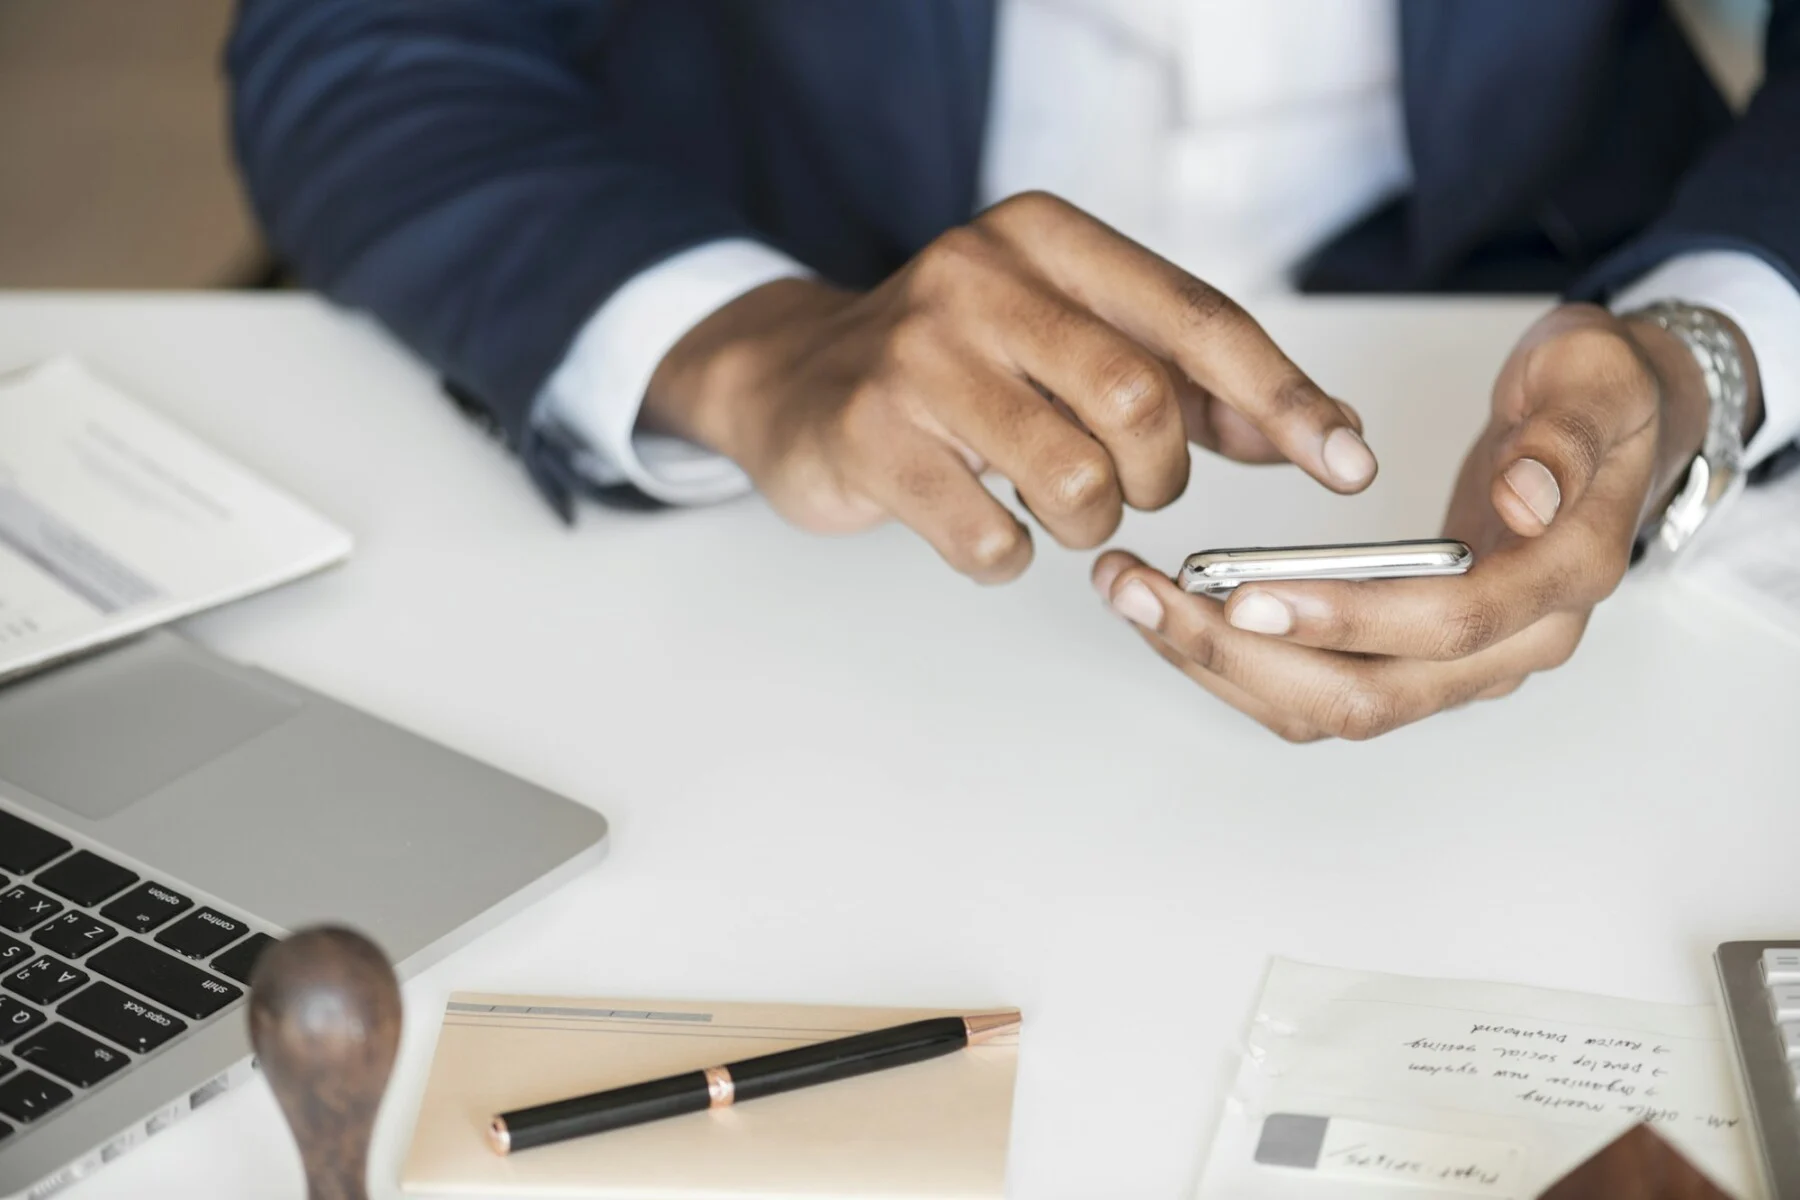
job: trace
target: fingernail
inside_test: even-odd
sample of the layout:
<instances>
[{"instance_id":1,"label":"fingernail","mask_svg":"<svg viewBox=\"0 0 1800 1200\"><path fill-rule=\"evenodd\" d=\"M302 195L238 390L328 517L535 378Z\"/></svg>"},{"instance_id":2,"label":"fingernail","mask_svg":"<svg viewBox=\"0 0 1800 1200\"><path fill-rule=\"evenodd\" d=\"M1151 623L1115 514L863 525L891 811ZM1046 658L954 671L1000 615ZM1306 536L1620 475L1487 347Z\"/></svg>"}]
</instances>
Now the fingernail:
<instances>
[{"instance_id":1,"label":"fingernail","mask_svg":"<svg viewBox=\"0 0 1800 1200\"><path fill-rule=\"evenodd\" d=\"M1163 616L1163 607L1152 591L1140 579L1127 582L1112 600L1113 608L1118 614L1143 627L1153 630L1159 629Z\"/></svg>"},{"instance_id":2,"label":"fingernail","mask_svg":"<svg viewBox=\"0 0 1800 1200\"><path fill-rule=\"evenodd\" d=\"M1373 455L1361 437L1349 427L1338 427L1326 438L1322 450L1322 459L1327 472L1342 485L1357 486L1368 481L1375 473L1376 463Z\"/></svg>"},{"instance_id":3,"label":"fingernail","mask_svg":"<svg viewBox=\"0 0 1800 1200\"><path fill-rule=\"evenodd\" d=\"M1515 463L1505 472L1504 479L1510 488L1546 527L1552 522L1560 506L1560 489L1553 475L1543 464L1533 459L1525 458Z\"/></svg>"},{"instance_id":4,"label":"fingernail","mask_svg":"<svg viewBox=\"0 0 1800 1200\"><path fill-rule=\"evenodd\" d=\"M1093 587L1104 601L1110 601L1112 587L1118 576L1124 567L1124 563L1112 562L1103 562L1097 566L1091 580Z\"/></svg>"},{"instance_id":5,"label":"fingernail","mask_svg":"<svg viewBox=\"0 0 1800 1200\"><path fill-rule=\"evenodd\" d=\"M1240 630L1269 635L1285 635L1293 627L1293 614L1286 604L1268 593L1253 592L1245 595L1231 606L1228 616L1229 623Z\"/></svg>"}]
</instances>

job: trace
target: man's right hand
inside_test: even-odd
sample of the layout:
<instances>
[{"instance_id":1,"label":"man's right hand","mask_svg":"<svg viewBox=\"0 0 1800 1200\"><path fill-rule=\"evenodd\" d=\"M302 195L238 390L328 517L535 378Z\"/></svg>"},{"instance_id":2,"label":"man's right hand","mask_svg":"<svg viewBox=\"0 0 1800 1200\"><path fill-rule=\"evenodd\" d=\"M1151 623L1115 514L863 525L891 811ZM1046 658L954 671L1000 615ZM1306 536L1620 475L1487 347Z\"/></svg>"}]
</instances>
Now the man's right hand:
<instances>
[{"instance_id":1,"label":"man's right hand","mask_svg":"<svg viewBox=\"0 0 1800 1200\"><path fill-rule=\"evenodd\" d=\"M1030 533L978 480L991 467L1009 478L1032 515L1066 547L1093 548L1116 530L1124 505L1153 510L1174 501L1188 482L1189 439L1242 462L1291 461L1336 492L1360 491L1377 470L1354 411L1323 393L1232 300L1063 201L1036 192L1011 198L941 236L878 288L861 294L792 279L762 286L721 309L685 336L662 362L648 390L643 419L649 427L687 437L738 462L780 513L804 529L849 532L892 516L921 534L957 570L983 583L1017 577L1032 557Z\"/></svg>"}]
</instances>

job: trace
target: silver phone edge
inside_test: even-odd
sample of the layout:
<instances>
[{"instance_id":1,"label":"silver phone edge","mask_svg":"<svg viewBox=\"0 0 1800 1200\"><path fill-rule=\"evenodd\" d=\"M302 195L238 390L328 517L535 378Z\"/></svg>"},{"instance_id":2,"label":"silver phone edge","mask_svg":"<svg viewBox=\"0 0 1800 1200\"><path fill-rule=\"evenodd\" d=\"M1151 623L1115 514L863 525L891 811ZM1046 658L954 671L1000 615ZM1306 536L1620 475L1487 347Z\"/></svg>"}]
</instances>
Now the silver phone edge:
<instances>
[{"instance_id":1,"label":"silver phone edge","mask_svg":"<svg viewBox=\"0 0 1800 1200\"><path fill-rule=\"evenodd\" d=\"M1458 542L1460 549L1453 560L1422 564L1391 575L1363 575L1297 571L1291 573L1221 577L1207 574L1208 567L1196 567L1196 560L1207 558L1222 551L1203 551L1188 555L1176 577L1176 584L1188 593L1216 598L1228 595L1246 582L1293 582L1329 579L1352 581L1369 581L1386 578L1423 578L1456 576L1466 573L1473 565L1473 551L1465 544ZM1343 550L1354 551L1359 547L1346 545ZM1300 564L1308 560L1290 560ZM1442 539L1443 544L1454 539Z\"/></svg>"}]
</instances>

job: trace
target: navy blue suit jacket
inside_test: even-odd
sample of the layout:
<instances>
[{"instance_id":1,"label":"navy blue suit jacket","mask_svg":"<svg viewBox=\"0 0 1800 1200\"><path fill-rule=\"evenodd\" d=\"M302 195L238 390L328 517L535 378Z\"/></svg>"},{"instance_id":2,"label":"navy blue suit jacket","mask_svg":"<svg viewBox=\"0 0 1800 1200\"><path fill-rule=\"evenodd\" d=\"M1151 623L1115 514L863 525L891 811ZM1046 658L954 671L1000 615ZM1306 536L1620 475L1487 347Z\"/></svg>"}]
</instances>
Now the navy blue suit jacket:
<instances>
[{"instance_id":1,"label":"navy blue suit jacket","mask_svg":"<svg viewBox=\"0 0 1800 1200\"><path fill-rule=\"evenodd\" d=\"M870 286L975 207L993 49L994 0L244 0L227 61L235 85L234 134L253 200L276 247L306 281L348 304L371 310L451 380L454 393L523 454L541 486L567 510L570 472L529 428L531 401L581 325L606 297L637 272L686 247L732 235L764 239L842 285ZM1558 290L1595 298L1677 252L1705 248L1749 249L1800 283L1800 0L1772 0L1764 85L1746 115L1734 120L1660 0L1401 0L1400 38L1406 129L1416 179L1410 194L1346 231L1299 268L1300 286L1315 291Z\"/></svg>"}]
</instances>

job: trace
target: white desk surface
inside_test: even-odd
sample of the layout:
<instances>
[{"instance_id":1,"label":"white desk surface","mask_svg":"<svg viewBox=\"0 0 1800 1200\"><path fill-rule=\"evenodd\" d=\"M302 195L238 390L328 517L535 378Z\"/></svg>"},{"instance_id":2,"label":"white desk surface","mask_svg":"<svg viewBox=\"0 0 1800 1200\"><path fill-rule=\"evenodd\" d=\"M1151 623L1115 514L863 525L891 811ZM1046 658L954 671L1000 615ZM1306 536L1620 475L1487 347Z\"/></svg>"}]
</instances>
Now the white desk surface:
<instances>
[{"instance_id":1,"label":"white desk surface","mask_svg":"<svg viewBox=\"0 0 1800 1200\"><path fill-rule=\"evenodd\" d=\"M369 325L299 296L63 297L0 295L0 369L68 350L350 526L360 549L345 569L193 623L189 632L221 651L268 667L603 809L615 825L610 861L409 984L409 1029L374 1153L376 1194L392 1196L445 995L452 989L1023 1008L1028 1020L1012 1147L1011 1195L1032 1200L1174 1200L1190 1192L1224 1097L1241 1031L1270 954L1359 968L1498 979L1679 1002L1711 998L1710 951L1719 940L1800 931L1795 849L1800 843L1800 647L1674 581L1632 581L1600 610L1574 662L1506 700L1450 714L1369 744L1286 745L1212 700L1142 648L1087 588L1088 556L1044 545L1024 582L990 591L962 582L899 529L829 542L788 530L756 502L651 516L588 510L573 532L549 517L515 466L450 411L429 374ZM1186 552L1220 544L1429 535L1504 352L1538 307L1526 302L1358 302L1271 304L1265 321L1320 382L1361 407L1384 472L1366 497L1337 499L1291 472L1202 462L1186 499L1165 513L1130 518L1116 540L1173 569ZM258 1085L214 1104L68 1193L72 1200L302 1195L298 1162L267 1090Z\"/></svg>"}]
</instances>

